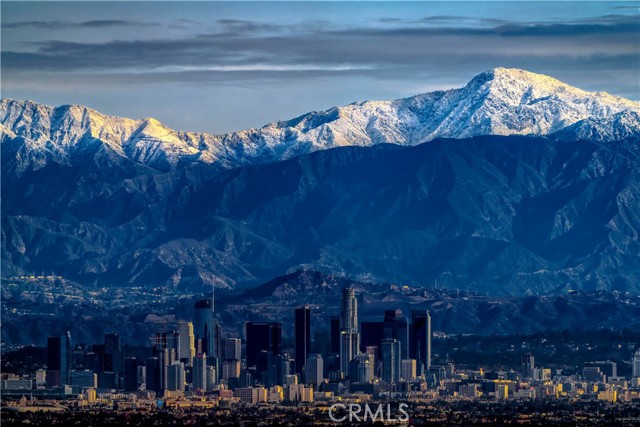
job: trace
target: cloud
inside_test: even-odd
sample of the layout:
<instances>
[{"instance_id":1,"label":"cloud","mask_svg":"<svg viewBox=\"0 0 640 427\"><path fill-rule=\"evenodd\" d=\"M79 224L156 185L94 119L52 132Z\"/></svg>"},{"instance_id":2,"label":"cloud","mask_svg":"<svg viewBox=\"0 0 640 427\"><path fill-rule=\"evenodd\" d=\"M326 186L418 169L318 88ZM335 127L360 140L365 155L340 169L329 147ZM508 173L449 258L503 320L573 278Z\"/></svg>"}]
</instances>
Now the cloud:
<instances>
[{"instance_id":1,"label":"cloud","mask_svg":"<svg viewBox=\"0 0 640 427\"><path fill-rule=\"evenodd\" d=\"M416 20L412 20L390 17L381 17L378 22L392 24L409 24L432 25L436 26L451 25L458 28L470 26L493 25L501 24L507 22L507 21L501 19L448 15L431 15Z\"/></svg>"},{"instance_id":2,"label":"cloud","mask_svg":"<svg viewBox=\"0 0 640 427\"><path fill-rule=\"evenodd\" d=\"M120 27L146 27L163 26L164 24L153 22L146 22L123 20L91 20L87 21L74 22L68 21L31 21L3 22L1 26L4 29L14 29L29 28L47 30L59 30L78 29L97 28Z\"/></svg>"},{"instance_id":3,"label":"cloud","mask_svg":"<svg viewBox=\"0 0 640 427\"><path fill-rule=\"evenodd\" d=\"M230 19L221 19L217 21L218 26L226 32L230 32L238 34L258 33L265 32L267 33L272 32L279 32L282 30L283 26L276 25L262 22L246 20Z\"/></svg>"},{"instance_id":4,"label":"cloud","mask_svg":"<svg viewBox=\"0 0 640 427\"><path fill-rule=\"evenodd\" d=\"M244 80L313 79L323 76L364 76L375 79L425 79L434 74L465 74L470 67L477 71L497 66L512 66L562 75L576 69L618 70L620 79L628 81L626 87L636 91L635 98L640 97L640 89L634 89L629 76L640 71L640 25L637 15L609 15L588 19L560 22L508 22L497 20L475 20L483 25L471 25L459 17L442 15L428 17L412 22L381 18L387 21L368 27L337 27L325 22L285 25L247 20L225 19L216 21L212 32L178 38L90 42L46 40L31 44L24 50L2 51L3 72L25 74L58 72L72 75L96 73L103 79L109 74L113 83L131 81L139 83L223 81L240 82ZM135 21L85 21L98 25L132 25ZM425 22L439 22L447 25L425 25Z\"/></svg>"}]
</instances>

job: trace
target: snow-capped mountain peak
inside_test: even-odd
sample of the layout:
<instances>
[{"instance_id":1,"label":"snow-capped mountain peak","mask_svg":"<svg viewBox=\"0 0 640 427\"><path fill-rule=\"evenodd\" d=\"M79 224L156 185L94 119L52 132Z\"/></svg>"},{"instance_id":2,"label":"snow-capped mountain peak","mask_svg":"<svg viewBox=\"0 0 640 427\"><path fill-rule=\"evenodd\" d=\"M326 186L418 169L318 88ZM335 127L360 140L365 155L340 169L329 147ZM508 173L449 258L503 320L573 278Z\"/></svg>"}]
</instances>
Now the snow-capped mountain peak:
<instances>
[{"instance_id":1,"label":"snow-capped mountain peak","mask_svg":"<svg viewBox=\"0 0 640 427\"><path fill-rule=\"evenodd\" d=\"M606 141L640 134L637 118L640 113L640 104L602 92L589 92L573 87L551 77L517 69L496 68L477 75L463 88L428 93L393 101L363 101L318 112L312 112L291 120L275 122L260 128L220 135L175 131L154 119L135 120L105 115L86 107L74 105L53 108L30 101L3 99L0 108L0 121L3 140L21 137L25 144L10 151L20 153L16 161L31 163L17 165L16 171L44 164L49 159L65 163L88 142L100 141L109 150L143 164L163 170L173 167L182 161L196 161L228 167L279 160L318 150L349 145L368 146L383 143L414 145L440 137L464 138L482 135L561 135L568 139L589 137Z\"/></svg>"}]
</instances>

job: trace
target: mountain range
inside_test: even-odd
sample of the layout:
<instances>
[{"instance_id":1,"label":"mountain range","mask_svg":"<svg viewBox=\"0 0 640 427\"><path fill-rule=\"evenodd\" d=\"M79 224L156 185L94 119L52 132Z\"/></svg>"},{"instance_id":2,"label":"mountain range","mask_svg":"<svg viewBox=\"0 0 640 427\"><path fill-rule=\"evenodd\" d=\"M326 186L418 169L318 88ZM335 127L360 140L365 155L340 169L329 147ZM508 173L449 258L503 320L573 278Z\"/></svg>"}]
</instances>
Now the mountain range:
<instances>
[{"instance_id":1,"label":"mountain range","mask_svg":"<svg viewBox=\"0 0 640 427\"><path fill-rule=\"evenodd\" d=\"M394 101L360 102L241 132L219 135L174 131L153 119L136 120L107 116L82 106L48 107L34 102L3 99L0 109L2 140L2 276L53 272L81 282L116 285L160 285L191 289L255 284L300 266L374 280L463 288L499 294L546 293L574 289L608 289L640 291L640 187L638 179L640 152L640 104L610 94L584 92L549 77L519 70L498 68L478 75L463 88L425 94Z\"/></svg>"}]
</instances>

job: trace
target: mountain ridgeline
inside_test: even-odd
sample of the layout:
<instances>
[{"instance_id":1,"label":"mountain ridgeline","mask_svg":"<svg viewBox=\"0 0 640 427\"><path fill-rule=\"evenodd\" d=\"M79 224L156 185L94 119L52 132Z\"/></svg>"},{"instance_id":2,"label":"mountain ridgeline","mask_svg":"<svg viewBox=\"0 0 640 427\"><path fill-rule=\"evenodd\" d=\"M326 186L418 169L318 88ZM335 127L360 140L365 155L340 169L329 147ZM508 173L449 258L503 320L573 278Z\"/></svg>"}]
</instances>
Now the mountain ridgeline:
<instances>
[{"instance_id":1,"label":"mountain ridgeline","mask_svg":"<svg viewBox=\"0 0 640 427\"><path fill-rule=\"evenodd\" d=\"M562 292L568 289L640 291L640 105L616 96L581 91L550 78L518 70L497 69L480 75L463 88L394 101L357 103L235 134L213 135L176 132L151 119L134 120L109 117L83 107L71 106L52 108L26 101L3 100L0 115L2 126L2 276L55 272L78 282L114 285L163 285L186 289L257 284L301 266L373 281L467 289L495 294L536 294Z\"/></svg>"}]
</instances>

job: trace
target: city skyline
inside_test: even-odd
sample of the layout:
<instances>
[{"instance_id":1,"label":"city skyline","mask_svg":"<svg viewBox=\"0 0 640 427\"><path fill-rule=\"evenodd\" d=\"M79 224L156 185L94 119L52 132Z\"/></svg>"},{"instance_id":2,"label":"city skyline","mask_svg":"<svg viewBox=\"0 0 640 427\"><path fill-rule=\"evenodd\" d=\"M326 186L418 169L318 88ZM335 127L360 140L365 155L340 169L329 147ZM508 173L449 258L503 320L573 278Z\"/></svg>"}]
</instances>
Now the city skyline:
<instances>
[{"instance_id":1,"label":"city skyline","mask_svg":"<svg viewBox=\"0 0 640 427\"><path fill-rule=\"evenodd\" d=\"M410 402L416 399L432 399L443 393L453 398L477 400L484 396L498 401L561 398L568 395L581 398L622 404L640 392L640 348L631 351L631 374L619 376L616 362L611 360L594 360L585 362L574 375L539 365L532 353L521 354L521 370L485 371L467 367L457 371L454 362L440 354L438 364L432 367L430 357L422 364L411 355L419 355L420 342L416 332L427 330L427 350L431 353L430 315L428 310L413 310L411 324L400 310L384 309L384 322L364 322L356 324L358 309L354 301L357 296L352 289L344 287L341 305L341 336L349 331L359 336L366 323L370 325L363 342L344 371L342 363L336 360L349 351L341 347L340 353L326 354L333 345L314 340L308 354L305 344L300 355L300 342L323 328L314 327L309 305L295 308L293 345L294 354L288 353L282 342L282 323L246 321L244 340L233 337L219 337L225 348L214 356L206 356L207 338L194 340L192 322L181 318L176 325L186 333L164 329L152 336L152 354L144 361L128 354L118 334L106 333L103 344L94 344L78 354L69 332L47 338L47 366L22 377L4 376L2 389L11 396L26 390L41 395L58 396L90 404L117 392L136 393L143 399L156 397L159 406L186 398L233 399L240 403L254 405L263 403L327 402L327 397L343 395L347 400L352 396L370 395L374 400L393 398L398 402ZM194 303L193 322L201 322L202 314L198 311L210 307L210 299ZM331 324L325 324L324 329L332 341L344 339L331 331ZM301 356L306 363L300 372L298 360ZM586 389L588 384L593 386L593 392Z\"/></svg>"}]
</instances>

